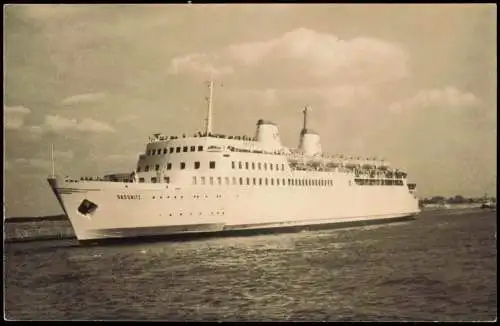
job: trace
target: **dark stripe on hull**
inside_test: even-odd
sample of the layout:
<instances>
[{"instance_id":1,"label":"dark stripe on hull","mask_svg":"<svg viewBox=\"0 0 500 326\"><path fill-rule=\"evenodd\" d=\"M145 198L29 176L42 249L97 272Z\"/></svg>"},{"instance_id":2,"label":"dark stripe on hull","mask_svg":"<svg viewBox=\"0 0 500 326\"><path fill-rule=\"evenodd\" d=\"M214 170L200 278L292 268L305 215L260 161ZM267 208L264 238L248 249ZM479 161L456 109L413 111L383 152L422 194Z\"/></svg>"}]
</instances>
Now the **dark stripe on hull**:
<instances>
[{"instance_id":1,"label":"dark stripe on hull","mask_svg":"<svg viewBox=\"0 0 500 326\"><path fill-rule=\"evenodd\" d=\"M177 225L168 226L154 227L123 228L106 229L98 230L93 231L98 234L102 235L102 237L118 237L122 238L135 237L139 236L140 237L162 235L166 235L170 234L192 232L216 232L222 230L224 225L223 223L210 223L206 224Z\"/></svg>"},{"instance_id":2,"label":"dark stripe on hull","mask_svg":"<svg viewBox=\"0 0 500 326\"><path fill-rule=\"evenodd\" d=\"M415 220L415 214L406 216L391 218L372 219L357 221L335 222L322 224L290 226L252 229L227 230L206 232L184 233L178 233L158 235L148 236L141 236L117 238L110 238L86 240L80 240L79 243L83 245L124 245L134 243L141 243L156 242L204 240L205 239L220 237L236 237L286 233L293 233L305 230L309 231L333 229L345 228L359 226L363 226L385 224Z\"/></svg>"}]
</instances>

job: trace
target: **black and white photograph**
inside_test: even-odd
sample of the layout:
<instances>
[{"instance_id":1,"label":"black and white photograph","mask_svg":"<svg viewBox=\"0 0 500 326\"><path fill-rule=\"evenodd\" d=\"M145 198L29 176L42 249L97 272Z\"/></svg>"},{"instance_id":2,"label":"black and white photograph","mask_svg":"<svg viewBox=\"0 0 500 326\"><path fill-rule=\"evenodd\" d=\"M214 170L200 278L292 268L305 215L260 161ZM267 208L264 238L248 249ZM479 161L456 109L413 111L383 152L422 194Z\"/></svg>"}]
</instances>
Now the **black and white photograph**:
<instances>
[{"instance_id":1,"label":"black and white photograph","mask_svg":"<svg viewBox=\"0 0 500 326\"><path fill-rule=\"evenodd\" d=\"M455 322L497 321L497 222L496 207L497 169L497 6L492 3L419 4L275 3L188 3L101 4L5 4L3 9L4 133L3 183L4 195L4 321L323 322Z\"/></svg>"}]
</instances>

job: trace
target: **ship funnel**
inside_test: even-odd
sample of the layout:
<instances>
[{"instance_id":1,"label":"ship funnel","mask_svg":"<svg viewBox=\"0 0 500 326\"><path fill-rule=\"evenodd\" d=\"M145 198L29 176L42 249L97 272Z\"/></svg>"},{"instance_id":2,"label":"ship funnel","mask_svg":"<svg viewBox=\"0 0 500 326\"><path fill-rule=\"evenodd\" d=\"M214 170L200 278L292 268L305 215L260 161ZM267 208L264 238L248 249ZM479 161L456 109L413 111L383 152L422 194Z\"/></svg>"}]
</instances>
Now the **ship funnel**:
<instances>
[{"instance_id":1,"label":"ship funnel","mask_svg":"<svg viewBox=\"0 0 500 326\"><path fill-rule=\"evenodd\" d=\"M311 110L310 107L305 107L303 111L304 118L303 119L303 127L300 134L299 146L299 150L301 150L305 155L312 156L316 155L321 154L322 150L321 148L320 137L317 133L310 129L308 129L308 114Z\"/></svg>"},{"instance_id":2,"label":"ship funnel","mask_svg":"<svg viewBox=\"0 0 500 326\"><path fill-rule=\"evenodd\" d=\"M280 138L279 133L278 127L273 122L260 119L257 123L256 137L255 137L258 142L260 142L262 147L269 150L273 150L280 149L282 146Z\"/></svg>"}]
</instances>

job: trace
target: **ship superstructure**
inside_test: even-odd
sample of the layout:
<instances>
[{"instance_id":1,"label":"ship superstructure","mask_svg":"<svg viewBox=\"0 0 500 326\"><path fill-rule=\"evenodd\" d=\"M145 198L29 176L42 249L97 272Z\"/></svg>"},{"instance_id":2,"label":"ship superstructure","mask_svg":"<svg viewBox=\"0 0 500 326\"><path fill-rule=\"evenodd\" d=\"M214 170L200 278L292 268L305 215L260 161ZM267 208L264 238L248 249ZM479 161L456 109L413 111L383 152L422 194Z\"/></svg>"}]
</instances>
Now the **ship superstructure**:
<instances>
[{"instance_id":1,"label":"ship superstructure","mask_svg":"<svg viewBox=\"0 0 500 326\"><path fill-rule=\"evenodd\" d=\"M255 136L229 136L212 132L212 101L213 83L210 82L207 114L204 131L190 136L167 136L157 133L151 136L133 171L94 178L63 178L53 174L48 180L62 208L69 218L79 241L102 239L153 236L184 233L216 232L301 226L350 222L392 221L414 216L419 213L415 184L408 183L406 173L393 168L387 162L373 158L348 157L341 155L329 155L322 152L320 136L308 127L310 107L303 110L303 124L297 148L288 148L281 143L278 125L262 118L257 122Z\"/></svg>"}]
</instances>

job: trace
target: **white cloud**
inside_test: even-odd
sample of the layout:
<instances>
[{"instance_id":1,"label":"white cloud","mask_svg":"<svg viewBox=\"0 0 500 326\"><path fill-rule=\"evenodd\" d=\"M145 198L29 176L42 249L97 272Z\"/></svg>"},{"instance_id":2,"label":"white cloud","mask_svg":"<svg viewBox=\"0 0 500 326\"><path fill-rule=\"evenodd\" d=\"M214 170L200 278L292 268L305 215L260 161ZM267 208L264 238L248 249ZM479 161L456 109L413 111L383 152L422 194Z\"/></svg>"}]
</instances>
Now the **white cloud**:
<instances>
[{"instance_id":1,"label":"white cloud","mask_svg":"<svg viewBox=\"0 0 500 326\"><path fill-rule=\"evenodd\" d=\"M106 123L98 121L88 118L87 118L78 124L78 130L83 132L87 131L92 132L114 132L114 129Z\"/></svg>"},{"instance_id":2,"label":"white cloud","mask_svg":"<svg viewBox=\"0 0 500 326\"><path fill-rule=\"evenodd\" d=\"M170 66L170 72L175 74L186 73L201 73L205 74L212 70L217 74L254 74L262 79L266 76L288 84L292 80L299 82L304 81L308 84L314 81L324 83L347 83L360 82L364 84L376 84L400 79L408 76L407 57L406 52L395 44L372 38L363 37L350 40L342 40L332 34L321 33L305 28L299 28L274 39L258 42L235 44L211 53L193 53L177 57L172 60Z\"/></svg>"},{"instance_id":3,"label":"white cloud","mask_svg":"<svg viewBox=\"0 0 500 326\"><path fill-rule=\"evenodd\" d=\"M50 167L50 163L46 160L36 158L28 159L23 158L19 158L14 160L14 163L17 165L29 166L30 167L43 169L47 169Z\"/></svg>"},{"instance_id":4,"label":"white cloud","mask_svg":"<svg viewBox=\"0 0 500 326\"><path fill-rule=\"evenodd\" d=\"M23 106L15 106L11 107L7 106L4 106L4 117L5 121L4 123L5 129L13 130L21 128L24 124L24 120L27 115L31 113L31 110Z\"/></svg>"},{"instance_id":5,"label":"white cloud","mask_svg":"<svg viewBox=\"0 0 500 326\"><path fill-rule=\"evenodd\" d=\"M398 113L409 110L434 106L441 108L447 108L468 107L476 105L480 102L475 95L469 92L465 93L453 87L448 87L441 89L437 89L423 90L419 92L413 97L406 100L392 103L388 109L394 113Z\"/></svg>"},{"instance_id":6,"label":"white cloud","mask_svg":"<svg viewBox=\"0 0 500 326\"><path fill-rule=\"evenodd\" d=\"M71 151L62 151L54 150L54 158L57 159L70 160L74 158L74 153Z\"/></svg>"},{"instance_id":7,"label":"white cloud","mask_svg":"<svg viewBox=\"0 0 500 326\"><path fill-rule=\"evenodd\" d=\"M62 102L63 105L70 105L78 103L87 102L85 103L92 102L96 102L102 99L106 96L105 93L99 92L101 93L92 93L80 94L69 97L64 99Z\"/></svg>"},{"instance_id":8,"label":"white cloud","mask_svg":"<svg viewBox=\"0 0 500 326\"><path fill-rule=\"evenodd\" d=\"M138 119L138 116L129 114L130 115L125 115L116 119L117 122L120 123L131 121Z\"/></svg>"},{"instance_id":9,"label":"white cloud","mask_svg":"<svg viewBox=\"0 0 500 326\"><path fill-rule=\"evenodd\" d=\"M255 105L263 107L276 107L282 104L286 101L305 105L307 104L319 102L321 106L328 108L362 108L363 104L373 97L374 93L371 88L364 86L346 85L330 86L330 85L314 87L301 87L286 89L274 89L272 88L260 90L250 89L241 89L231 90L220 96L225 96L235 102L250 102Z\"/></svg>"},{"instance_id":10,"label":"white cloud","mask_svg":"<svg viewBox=\"0 0 500 326\"><path fill-rule=\"evenodd\" d=\"M62 132L76 130L74 131L87 132L114 132L114 129L106 123L87 118L79 122L75 119L68 119L63 117L57 116L52 116L50 115L45 117L44 129L52 130L56 132Z\"/></svg>"}]
</instances>

